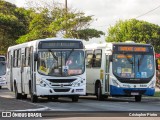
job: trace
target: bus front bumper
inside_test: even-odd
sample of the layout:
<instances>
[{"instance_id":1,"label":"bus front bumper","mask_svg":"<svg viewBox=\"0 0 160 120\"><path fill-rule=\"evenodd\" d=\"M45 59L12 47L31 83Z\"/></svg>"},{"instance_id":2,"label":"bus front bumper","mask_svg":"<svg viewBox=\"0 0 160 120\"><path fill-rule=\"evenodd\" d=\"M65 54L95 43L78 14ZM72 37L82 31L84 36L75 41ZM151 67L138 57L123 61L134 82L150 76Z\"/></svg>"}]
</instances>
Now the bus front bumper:
<instances>
[{"instance_id":1,"label":"bus front bumper","mask_svg":"<svg viewBox=\"0 0 160 120\"><path fill-rule=\"evenodd\" d=\"M0 80L0 86L5 86L6 85L6 81L4 80Z\"/></svg>"},{"instance_id":2,"label":"bus front bumper","mask_svg":"<svg viewBox=\"0 0 160 120\"><path fill-rule=\"evenodd\" d=\"M123 96L124 95L132 96L137 95L142 95L153 96L155 92L155 88L125 88L113 86L111 84L110 89L110 95L118 95L116 96L121 95Z\"/></svg>"},{"instance_id":3,"label":"bus front bumper","mask_svg":"<svg viewBox=\"0 0 160 120\"><path fill-rule=\"evenodd\" d=\"M37 85L37 90L36 88L37 92L36 90L37 96L54 95L52 96L57 95L61 96L65 95L63 96L68 95L85 95L86 93L86 91L83 86L79 87L72 88L66 87L61 88L59 87L56 88L42 87L39 85Z\"/></svg>"}]
</instances>

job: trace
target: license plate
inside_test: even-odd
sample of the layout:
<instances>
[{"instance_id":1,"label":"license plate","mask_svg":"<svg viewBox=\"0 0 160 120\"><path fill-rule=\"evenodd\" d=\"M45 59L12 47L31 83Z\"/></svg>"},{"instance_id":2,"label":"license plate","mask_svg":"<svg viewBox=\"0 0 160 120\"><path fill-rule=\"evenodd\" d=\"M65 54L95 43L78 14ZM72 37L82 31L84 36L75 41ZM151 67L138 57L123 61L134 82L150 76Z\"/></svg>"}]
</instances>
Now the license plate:
<instances>
[{"instance_id":1,"label":"license plate","mask_svg":"<svg viewBox=\"0 0 160 120\"><path fill-rule=\"evenodd\" d=\"M139 95L139 93L137 92L131 92L131 95Z\"/></svg>"}]
</instances>

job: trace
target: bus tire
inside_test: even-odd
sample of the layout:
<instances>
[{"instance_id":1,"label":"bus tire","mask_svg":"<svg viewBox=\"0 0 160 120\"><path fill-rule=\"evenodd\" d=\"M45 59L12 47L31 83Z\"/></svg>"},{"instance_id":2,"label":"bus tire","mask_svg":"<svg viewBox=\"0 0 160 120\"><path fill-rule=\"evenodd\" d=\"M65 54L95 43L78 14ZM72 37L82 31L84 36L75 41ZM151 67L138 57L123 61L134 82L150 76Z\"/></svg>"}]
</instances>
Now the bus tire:
<instances>
[{"instance_id":1,"label":"bus tire","mask_svg":"<svg viewBox=\"0 0 160 120\"><path fill-rule=\"evenodd\" d=\"M48 101L52 101L52 96L48 96L47 99L48 97Z\"/></svg>"},{"instance_id":2,"label":"bus tire","mask_svg":"<svg viewBox=\"0 0 160 120\"><path fill-rule=\"evenodd\" d=\"M21 99L22 98L22 94L17 92L19 91L18 90L16 84L14 85L15 89L15 98L17 99Z\"/></svg>"},{"instance_id":3,"label":"bus tire","mask_svg":"<svg viewBox=\"0 0 160 120\"><path fill-rule=\"evenodd\" d=\"M2 87L3 86L0 86L0 90Z\"/></svg>"},{"instance_id":4,"label":"bus tire","mask_svg":"<svg viewBox=\"0 0 160 120\"><path fill-rule=\"evenodd\" d=\"M79 96L78 95L74 95L73 97L72 95L72 102L78 102Z\"/></svg>"},{"instance_id":5,"label":"bus tire","mask_svg":"<svg viewBox=\"0 0 160 120\"><path fill-rule=\"evenodd\" d=\"M104 100L104 96L102 94L101 83L99 82L96 86L96 92L97 100L102 101Z\"/></svg>"},{"instance_id":6,"label":"bus tire","mask_svg":"<svg viewBox=\"0 0 160 120\"><path fill-rule=\"evenodd\" d=\"M22 95L22 99L27 99L27 94L23 94L25 95Z\"/></svg>"},{"instance_id":7,"label":"bus tire","mask_svg":"<svg viewBox=\"0 0 160 120\"><path fill-rule=\"evenodd\" d=\"M136 95L135 98L136 103L137 102L141 102L142 96L140 95Z\"/></svg>"},{"instance_id":8,"label":"bus tire","mask_svg":"<svg viewBox=\"0 0 160 120\"><path fill-rule=\"evenodd\" d=\"M58 100L58 96L54 96L54 98L53 96L54 100Z\"/></svg>"},{"instance_id":9,"label":"bus tire","mask_svg":"<svg viewBox=\"0 0 160 120\"><path fill-rule=\"evenodd\" d=\"M38 96L37 95L33 95L33 93L31 93L31 101L32 103L36 103L38 100Z\"/></svg>"}]
</instances>

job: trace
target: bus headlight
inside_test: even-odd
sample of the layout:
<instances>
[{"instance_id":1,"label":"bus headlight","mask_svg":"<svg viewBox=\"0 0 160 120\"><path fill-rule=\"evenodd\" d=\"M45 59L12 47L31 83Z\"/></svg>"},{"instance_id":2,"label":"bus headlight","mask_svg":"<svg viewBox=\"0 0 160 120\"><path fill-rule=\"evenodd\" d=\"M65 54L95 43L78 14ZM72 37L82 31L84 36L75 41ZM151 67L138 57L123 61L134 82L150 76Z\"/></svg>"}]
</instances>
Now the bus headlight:
<instances>
[{"instance_id":1,"label":"bus headlight","mask_svg":"<svg viewBox=\"0 0 160 120\"><path fill-rule=\"evenodd\" d=\"M44 81L40 81L40 86L42 87L46 87L46 83Z\"/></svg>"},{"instance_id":2,"label":"bus headlight","mask_svg":"<svg viewBox=\"0 0 160 120\"><path fill-rule=\"evenodd\" d=\"M5 81L6 79L6 77L2 77L2 80Z\"/></svg>"},{"instance_id":3,"label":"bus headlight","mask_svg":"<svg viewBox=\"0 0 160 120\"><path fill-rule=\"evenodd\" d=\"M154 88L155 86L155 82L153 80L150 85L149 84L148 88Z\"/></svg>"},{"instance_id":4,"label":"bus headlight","mask_svg":"<svg viewBox=\"0 0 160 120\"><path fill-rule=\"evenodd\" d=\"M43 77L40 81L40 86L42 87L46 87L47 85L48 84L44 81Z\"/></svg>"},{"instance_id":5,"label":"bus headlight","mask_svg":"<svg viewBox=\"0 0 160 120\"><path fill-rule=\"evenodd\" d=\"M116 80L112 79L113 85L117 87L121 87L120 86Z\"/></svg>"},{"instance_id":6,"label":"bus headlight","mask_svg":"<svg viewBox=\"0 0 160 120\"><path fill-rule=\"evenodd\" d=\"M75 82L72 84L74 87L78 87L83 85L84 84L80 82L82 81L77 81L79 82Z\"/></svg>"}]
</instances>

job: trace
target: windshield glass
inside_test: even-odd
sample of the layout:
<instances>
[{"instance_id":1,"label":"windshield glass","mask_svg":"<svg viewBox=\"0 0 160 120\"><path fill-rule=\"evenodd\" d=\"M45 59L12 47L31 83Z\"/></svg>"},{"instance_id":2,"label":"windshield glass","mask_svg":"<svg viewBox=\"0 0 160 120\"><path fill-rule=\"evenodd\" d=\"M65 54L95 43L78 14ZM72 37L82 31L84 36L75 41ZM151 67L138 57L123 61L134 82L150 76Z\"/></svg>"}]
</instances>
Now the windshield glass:
<instances>
[{"instance_id":1,"label":"windshield glass","mask_svg":"<svg viewBox=\"0 0 160 120\"><path fill-rule=\"evenodd\" d=\"M6 73L6 63L2 61L0 61L0 76L3 75L7 74Z\"/></svg>"},{"instance_id":2,"label":"windshield glass","mask_svg":"<svg viewBox=\"0 0 160 120\"><path fill-rule=\"evenodd\" d=\"M76 50L72 49L73 50L51 50L39 52L38 57L39 55L38 64L38 71L40 74L52 76L68 76L79 75L83 73L85 68L84 59L84 51L80 50Z\"/></svg>"},{"instance_id":3,"label":"windshield glass","mask_svg":"<svg viewBox=\"0 0 160 120\"><path fill-rule=\"evenodd\" d=\"M113 57L113 71L114 75L115 75L122 78L148 78L152 76L153 76L154 72L154 59L153 55L145 54L114 54Z\"/></svg>"}]
</instances>

